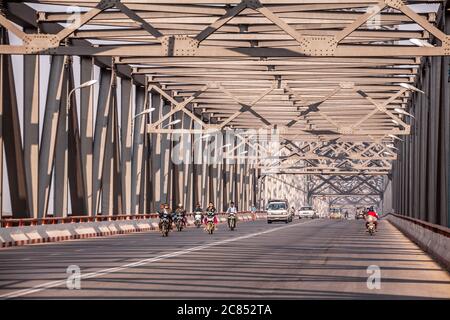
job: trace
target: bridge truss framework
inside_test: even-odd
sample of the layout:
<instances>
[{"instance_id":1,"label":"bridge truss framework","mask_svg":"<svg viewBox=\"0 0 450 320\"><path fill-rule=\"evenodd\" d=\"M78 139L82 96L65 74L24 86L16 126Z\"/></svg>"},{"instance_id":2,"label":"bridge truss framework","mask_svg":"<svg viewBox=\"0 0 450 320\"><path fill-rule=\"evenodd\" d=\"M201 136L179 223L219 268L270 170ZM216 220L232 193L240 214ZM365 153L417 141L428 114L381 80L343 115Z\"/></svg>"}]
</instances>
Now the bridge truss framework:
<instances>
[{"instance_id":1,"label":"bridge truss framework","mask_svg":"<svg viewBox=\"0 0 450 320\"><path fill-rule=\"evenodd\" d=\"M52 212L56 215L132 214L153 212L161 202L182 203L189 209L198 201L204 206L212 199L221 210L232 199L244 209L258 200L257 180L267 174L310 174L314 184L307 195L325 195L337 203L359 199L372 201L383 192L380 184L391 172L393 162L397 160L395 142L411 133L410 100L416 92L424 56L450 56L450 37L437 26L445 12L446 1L433 1L439 9L417 14L412 5L426 4L430 1L373 0L361 1L226 0L140 1L136 0L70 1L45 0L26 2L0 2L0 111L2 116L0 161L6 160L6 172L0 175L3 180L7 178L13 217L43 217ZM219 159L196 161L195 155L207 153L212 145L225 151ZM70 94L78 85L95 78L99 85L79 89L79 96ZM21 56L23 68L21 77L12 61ZM324 180L327 188L318 189ZM71 12L78 5L78 13ZM44 70L49 65L48 76Z\"/></svg>"}]
</instances>

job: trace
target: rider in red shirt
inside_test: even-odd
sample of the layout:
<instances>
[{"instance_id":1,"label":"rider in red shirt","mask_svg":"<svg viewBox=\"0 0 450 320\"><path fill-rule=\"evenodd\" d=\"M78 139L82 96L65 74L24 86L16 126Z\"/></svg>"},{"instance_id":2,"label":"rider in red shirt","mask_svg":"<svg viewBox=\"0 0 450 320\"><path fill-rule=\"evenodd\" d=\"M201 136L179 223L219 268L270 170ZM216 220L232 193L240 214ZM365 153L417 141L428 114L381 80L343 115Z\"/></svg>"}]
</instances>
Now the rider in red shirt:
<instances>
[{"instance_id":1,"label":"rider in red shirt","mask_svg":"<svg viewBox=\"0 0 450 320\"><path fill-rule=\"evenodd\" d=\"M373 207L370 207L367 213L366 214L366 220L368 216L371 216L377 219L374 221L375 227L375 229L377 229L378 221L377 221L379 218L378 214L374 211ZM366 229L368 226L368 222L366 222Z\"/></svg>"}]
</instances>

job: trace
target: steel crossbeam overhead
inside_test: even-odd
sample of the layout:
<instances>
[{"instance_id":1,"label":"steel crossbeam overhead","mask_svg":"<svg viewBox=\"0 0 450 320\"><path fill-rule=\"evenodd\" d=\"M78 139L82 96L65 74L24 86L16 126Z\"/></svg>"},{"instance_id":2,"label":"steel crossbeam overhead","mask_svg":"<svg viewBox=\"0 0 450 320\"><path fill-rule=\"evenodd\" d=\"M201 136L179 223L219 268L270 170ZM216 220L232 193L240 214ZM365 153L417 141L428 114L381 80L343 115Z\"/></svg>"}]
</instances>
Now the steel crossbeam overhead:
<instances>
[{"instance_id":1,"label":"steel crossbeam overhead","mask_svg":"<svg viewBox=\"0 0 450 320\"><path fill-rule=\"evenodd\" d=\"M308 197L326 197L331 205L336 207L344 205L361 206L367 206L374 205L379 206L383 198L386 176L380 176L365 175L345 177L338 175L332 175L325 177L318 175L313 175L309 182Z\"/></svg>"},{"instance_id":2,"label":"steel crossbeam overhead","mask_svg":"<svg viewBox=\"0 0 450 320\"><path fill-rule=\"evenodd\" d=\"M414 129L414 119L410 112L412 98L421 87L421 74L425 57L450 55L450 37L439 25L448 1L356 0L303 0L148 0L32 0L26 2L0 1L0 82L2 126L0 162L6 161L12 212L16 217L56 215L65 216L70 212L86 215L152 212L163 202L185 201L188 208L198 201L203 203L215 197L222 206L232 199L239 203L257 203L257 179L266 174L312 175L319 185L326 179L327 190L315 189L309 196L325 195L339 201L354 201L357 194L369 202L379 198L380 180L391 171L397 156L395 141L405 139ZM223 152L216 162L203 161L214 144ZM22 56L24 73L19 79L10 56ZM92 79L99 81L94 86L78 87ZM21 98L14 80L23 82ZM338 191L334 186L337 181L344 185Z\"/></svg>"},{"instance_id":3,"label":"steel crossbeam overhead","mask_svg":"<svg viewBox=\"0 0 450 320\"><path fill-rule=\"evenodd\" d=\"M299 6L295 1L272 1L254 0L232 1L154 1L132 1L120 0L84 1L72 2L55 0L34 2L57 5L77 4L88 8L79 19L57 34L42 34L31 36L12 25L9 20L1 18L1 24L23 40L23 45L18 46L4 45L0 46L0 52L8 54L33 54L42 53L111 56L216 56L233 57L262 56L270 57L327 56L414 56L449 55L450 38L430 22L428 17L415 13L406 2L399 0L369 1L349 1L347 7L340 5L341 9L355 8L350 14L329 13L326 6L337 2L325 2L313 1L301 2L308 7ZM435 47L393 46L379 45L385 38L381 35L371 34L367 36L350 37L354 31L358 30L375 16L389 8L395 11L379 18L381 26L392 27L412 20L423 28L426 33L422 37L434 36L442 43ZM139 46L125 44L135 41L131 33L131 38L119 34L116 41L114 37L114 30L91 36L97 39L107 39L111 41L126 42L122 45L82 46L59 46L62 41L77 31L84 30L83 26L101 26L99 25L136 29L144 31L138 39ZM243 27L246 34L277 31L288 38L262 40L236 36L231 39L217 40L209 37L225 30L239 33ZM38 18L43 22L60 22L69 20L70 14L55 14L49 15L43 14ZM321 32L321 23L333 31ZM389 34L387 40L397 39L394 34ZM368 6L374 9L363 11L357 10ZM307 34L303 29L310 30ZM316 10L317 14L310 14Z\"/></svg>"}]
</instances>

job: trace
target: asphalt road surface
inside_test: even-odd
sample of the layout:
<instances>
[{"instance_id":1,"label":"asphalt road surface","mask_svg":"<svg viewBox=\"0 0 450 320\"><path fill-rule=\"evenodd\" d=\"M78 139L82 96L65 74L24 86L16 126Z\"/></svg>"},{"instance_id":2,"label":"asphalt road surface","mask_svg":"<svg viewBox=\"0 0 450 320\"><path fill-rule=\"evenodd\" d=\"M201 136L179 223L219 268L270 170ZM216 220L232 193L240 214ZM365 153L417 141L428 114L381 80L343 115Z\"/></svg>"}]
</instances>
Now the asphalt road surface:
<instances>
[{"instance_id":1,"label":"asphalt road surface","mask_svg":"<svg viewBox=\"0 0 450 320\"><path fill-rule=\"evenodd\" d=\"M297 220L289 224L280 223L268 224L264 220L253 222L241 222L235 231L230 232L223 223L215 234L209 235L201 229L191 228L178 232L172 232L167 239L156 232L150 232L2 249L0 251L0 298L38 299L69 298L106 298L207 299L211 298L284 299L383 299L450 298L450 275L387 221L380 221L379 232L372 238L365 231L363 221L327 220ZM67 288L77 284L66 270L70 266L81 271L80 289ZM367 282L369 276L377 276L378 270L381 276L379 281L371 279L369 288Z\"/></svg>"}]
</instances>

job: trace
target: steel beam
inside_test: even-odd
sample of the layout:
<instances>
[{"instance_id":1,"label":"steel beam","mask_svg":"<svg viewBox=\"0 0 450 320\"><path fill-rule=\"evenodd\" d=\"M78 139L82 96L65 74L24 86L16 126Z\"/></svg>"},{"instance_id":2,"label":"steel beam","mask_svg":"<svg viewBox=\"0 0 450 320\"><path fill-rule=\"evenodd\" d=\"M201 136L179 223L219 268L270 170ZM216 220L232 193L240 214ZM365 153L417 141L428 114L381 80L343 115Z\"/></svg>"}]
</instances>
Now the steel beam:
<instances>
[{"instance_id":1,"label":"steel beam","mask_svg":"<svg viewBox=\"0 0 450 320\"><path fill-rule=\"evenodd\" d=\"M114 78L111 70L105 70L101 69L100 76L100 84L95 125L93 153L93 185L92 190L93 194L92 211L94 216L101 211L100 203L101 205L102 178L105 158L105 154L108 124L110 117L112 103L111 99L113 94L113 84ZM102 212L103 215L108 213Z\"/></svg>"},{"instance_id":2,"label":"steel beam","mask_svg":"<svg viewBox=\"0 0 450 320\"><path fill-rule=\"evenodd\" d=\"M131 191L132 187L131 171L132 159L132 127L131 129L133 98L133 85L130 79L121 78L121 101L120 105L121 109L121 165L122 192L122 197L124 213L129 214L131 213L131 201L132 195Z\"/></svg>"},{"instance_id":3,"label":"steel beam","mask_svg":"<svg viewBox=\"0 0 450 320\"><path fill-rule=\"evenodd\" d=\"M69 188L68 177L68 144L69 126L68 122L69 114L69 103L68 98L69 92L74 88L70 86L71 68L72 61L71 58L66 58L63 70L63 75L61 97L59 105L58 120L58 124L56 134L56 140L54 160L54 173L53 216L58 217L67 217L69 208L68 207L68 192Z\"/></svg>"},{"instance_id":4,"label":"steel beam","mask_svg":"<svg viewBox=\"0 0 450 320\"><path fill-rule=\"evenodd\" d=\"M93 206L93 153L94 131L94 88L90 86L85 88L80 89L80 140L81 156L84 190L84 206L88 215L90 216L94 215ZM80 83L85 83L90 80L94 79L94 68L93 59L88 57L81 58L80 73Z\"/></svg>"},{"instance_id":5,"label":"steel beam","mask_svg":"<svg viewBox=\"0 0 450 320\"><path fill-rule=\"evenodd\" d=\"M43 128L40 146L39 161L39 217L47 216L49 204L50 188L52 179L54 158L55 154L56 140L59 116L61 100L64 99L63 93L64 75L64 65L67 58L62 56L58 57L53 57L51 63L49 81L44 118Z\"/></svg>"},{"instance_id":6,"label":"steel beam","mask_svg":"<svg viewBox=\"0 0 450 320\"><path fill-rule=\"evenodd\" d=\"M141 188L143 178L145 182L145 169L143 164L144 146L144 137L145 139L144 131L147 115L137 116L133 122L133 153L131 167L131 214L137 214L142 213L140 203L141 197L143 196ZM136 87L135 108L135 116L149 107L148 98L148 94L145 88L141 87Z\"/></svg>"},{"instance_id":7,"label":"steel beam","mask_svg":"<svg viewBox=\"0 0 450 320\"><path fill-rule=\"evenodd\" d=\"M40 106L39 102L40 86L40 56L28 55L24 57L24 73L23 77L24 85L24 93L23 130L24 152L24 161L27 185L28 207L30 217L38 218L38 189L39 141L39 122Z\"/></svg>"}]
</instances>

